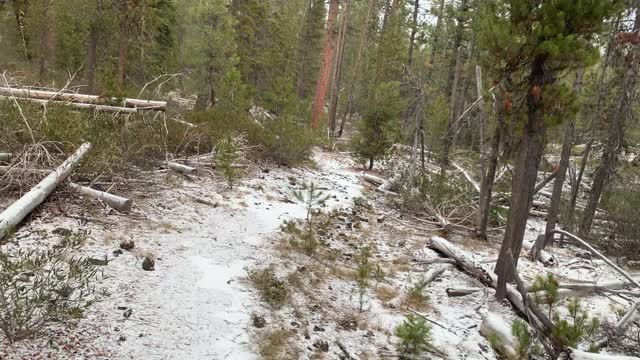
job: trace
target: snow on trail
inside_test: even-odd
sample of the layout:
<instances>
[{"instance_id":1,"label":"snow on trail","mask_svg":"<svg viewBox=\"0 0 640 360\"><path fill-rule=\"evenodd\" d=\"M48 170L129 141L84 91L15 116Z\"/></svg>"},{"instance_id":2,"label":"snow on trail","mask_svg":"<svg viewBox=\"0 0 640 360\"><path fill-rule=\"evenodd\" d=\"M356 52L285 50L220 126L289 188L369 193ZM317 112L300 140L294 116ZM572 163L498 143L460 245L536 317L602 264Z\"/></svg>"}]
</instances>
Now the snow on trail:
<instances>
[{"instance_id":1,"label":"snow on trail","mask_svg":"<svg viewBox=\"0 0 640 360\"><path fill-rule=\"evenodd\" d=\"M316 152L317 169L274 169L255 178L242 180L242 185L230 192L208 179L198 179L180 184L176 188L153 194L138 205L142 213L153 220L147 223L123 217L116 226L106 229L90 224L94 241L80 250L83 256L103 257L106 253L112 261L102 269L103 275L97 285L101 300L92 306L76 329L69 332L84 339L77 345L81 350L51 346L54 332L49 330L49 339L28 340L13 345L0 341L0 359L31 359L42 358L65 359L256 359L257 355L250 348L248 330L252 310L260 301L256 292L243 280L254 265L269 256L271 235L277 231L284 220L291 218L303 218L306 214L304 207L291 201L293 189L300 189L303 181L312 181L333 197L327 202L330 207L350 204L353 197L361 194L357 174L346 169L353 164L335 158L333 154ZM23 227L23 231L33 232L39 229L74 225L73 221L55 217L48 223L36 221ZM112 254L122 238L135 240L136 249L114 258ZM147 273L141 269L142 259L148 252L156 256L155 271ZM215 207L197 203L191 196L217 200L221 206ZM68 339L70 335L57 330L58 336ZM34 245L41 247L43 243L33 240ZM29 242L22 238L20 247Z\"/></svg>"}]
</instances>

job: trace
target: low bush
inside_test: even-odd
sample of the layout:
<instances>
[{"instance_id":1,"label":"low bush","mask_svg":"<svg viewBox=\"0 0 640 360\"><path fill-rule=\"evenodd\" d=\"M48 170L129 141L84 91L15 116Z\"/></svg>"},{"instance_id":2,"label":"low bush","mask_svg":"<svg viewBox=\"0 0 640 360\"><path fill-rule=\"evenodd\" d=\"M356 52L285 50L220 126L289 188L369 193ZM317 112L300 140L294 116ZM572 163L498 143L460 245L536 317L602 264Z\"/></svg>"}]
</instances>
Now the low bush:
<instances>
[{"instance_id":1,"label":"low bush","mask_svg":"<svg viewBox=\"0 0 640 360\"><path fill-rule=\"evenodd\" d=\"M273 268L269 267L268 268L252 270L249 273L249 278L255 287L259 292L263 301L264 301L274 308L277 309L281 308L285 305L288 298L288 290L284 281L278 279Z\"/></svg>"}]
</instances>

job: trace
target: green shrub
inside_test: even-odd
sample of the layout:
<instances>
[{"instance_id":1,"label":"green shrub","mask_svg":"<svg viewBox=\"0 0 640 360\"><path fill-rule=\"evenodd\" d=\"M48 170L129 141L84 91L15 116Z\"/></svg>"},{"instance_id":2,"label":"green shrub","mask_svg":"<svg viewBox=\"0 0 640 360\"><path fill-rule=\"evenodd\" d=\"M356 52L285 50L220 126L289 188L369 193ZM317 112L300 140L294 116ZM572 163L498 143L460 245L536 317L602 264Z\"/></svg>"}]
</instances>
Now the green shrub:
<instances>
[{"instance_id":1,"label":"green shrub","mask_svg":"<svg viewBox=\"0 0 640 360\"><path fill-rule=\"evenodd\" d=\"M240 158L241 154L240 150L244 139L241 136L235 137L228 135L216 143L216 159L224 174L228 181L229 188L233 188L233 182L237 175L237 169L232 165Z\"/></svg>"},{"instance_id":2,"label":"green shrub","mask_svg":"<svg viewBox=\"0 0 640 360\"><path fill-rule=\"evenodd\" d=\"M525 321L518 319L516 319L512 325L512 333L516 341L516 351L518 358L523 360L528 359L530 355L542 355L542 350L541 346L536 340L535 334L529 331L529 327Z\"/></svg>"},{"instance_id":3,"label":"green shrub","mask_svg":"<svg viewBox=\"0 0 640 360\"><path fill-rule=\"evenodd\" d=\"M569 313L569 319L556 319L554 328L552 334L561 346L571 347L575 347L582 342L593 338L598 335L601 325L600 320L595 317L590 317L588 311L584 310L577 299L569 299L567 306Z\"/></svg>"},{"instance_id":4,"label":"green shrub","mask_svg":"<svg viewBox=\"0 0 640 360\"><path fill-rule=\"evenodd\" d=\"M262 299L271 306L276 309L282 308L285 304L288 298L288 291L286 285L282 280L278 279L272 267L262 269L252 270L249 273L249 278L260 294Z\"/></svg>"},{"instance_id":5,"label":"green shrub","mask_svg":"<svg viewBox=\"0 0 640 360\"><path fill-rule=\"evenodd\" d=\"M81 317L86 309L93 303L93 296L94 290L93 283L97 270L87 259L71 258L65 249L57 249L45 252L20 252L14 258L0 251L0 303L2 307L0 314L0 328L10 342L18 341L37 334L41 329L51 322Z\"/></svg>"},{"instance_id":6,"label":"green shrub","mask_svg":"<svg viewBox=\"0 0 640 360\"><path fill-rule=\"evenodd\" d=\"M431 352L436 351L435 347L431 344L431 327L427 323L426 319L416 315L408 314L402 324L398 325L395 329L395 335L401 340L398 346L398 350L401 359L407 359L420 358L420 356L426 352Z\"/></svg>"}]
</instances>

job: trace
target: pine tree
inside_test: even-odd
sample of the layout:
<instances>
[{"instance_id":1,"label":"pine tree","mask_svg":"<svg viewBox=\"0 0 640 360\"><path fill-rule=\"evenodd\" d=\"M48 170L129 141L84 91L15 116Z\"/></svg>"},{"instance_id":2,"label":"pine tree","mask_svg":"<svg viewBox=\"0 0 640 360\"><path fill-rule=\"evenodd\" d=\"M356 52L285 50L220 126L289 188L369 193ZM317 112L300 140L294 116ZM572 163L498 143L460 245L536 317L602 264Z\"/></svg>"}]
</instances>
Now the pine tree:
<instances>
[{"instance_id":1,"label":"pine tree","mask_svg":"<svg viewBox=\"0 0 640 360\"><path fill-rule=\"evenodd\" d=\"M599 55L592 41L592 35L602 29L604 20L612 15L618 1L587 0L578 2L570 0L532 2L524 0L488 0L483 10L480 36L483 49L493 55L498 72L513 80L514 84L523 83L525 87L513 89L513 93L521 96L527 106L523 109L516 109L511 116L521 130L520 148L513 180L510 210L504 237L496 269L499 279L497 294L498 299L504 298L506 282L511 280L512 272L506 265L509 251L517 256L520 252L541 156L544 146L546 128L557 124L572 108L572 91L565 85L556 81L560 71L572 66L593 64Z\"/></svg>"}]
</instances>

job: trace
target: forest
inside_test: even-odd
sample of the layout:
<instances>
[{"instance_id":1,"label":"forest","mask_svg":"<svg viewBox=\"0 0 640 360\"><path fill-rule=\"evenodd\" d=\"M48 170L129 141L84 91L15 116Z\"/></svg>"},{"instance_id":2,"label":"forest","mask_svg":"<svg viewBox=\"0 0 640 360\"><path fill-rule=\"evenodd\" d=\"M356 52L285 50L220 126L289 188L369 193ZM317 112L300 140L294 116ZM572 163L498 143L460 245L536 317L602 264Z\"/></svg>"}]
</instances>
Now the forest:
<instances>
[{"instance_id":1,"label":"forest","mask_svg":"<svg viewBox=\"0 0 640 360\"><path fill-rule=\"evenodd\" d=\"M637 92L640 63L640 0L0 0L0 359L544 359L619 360L640 358L640 136Z\"/></svg>"}]
</instances>

